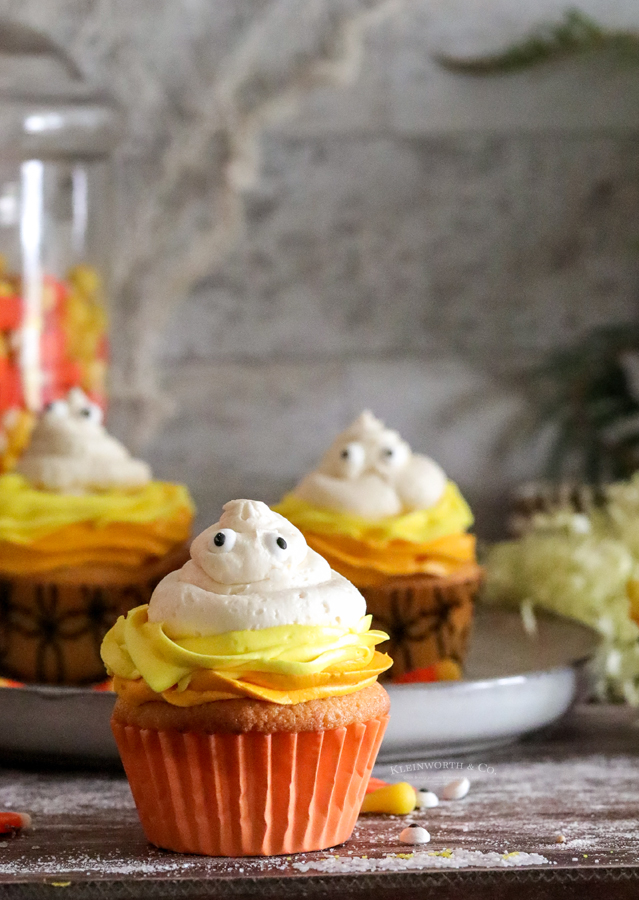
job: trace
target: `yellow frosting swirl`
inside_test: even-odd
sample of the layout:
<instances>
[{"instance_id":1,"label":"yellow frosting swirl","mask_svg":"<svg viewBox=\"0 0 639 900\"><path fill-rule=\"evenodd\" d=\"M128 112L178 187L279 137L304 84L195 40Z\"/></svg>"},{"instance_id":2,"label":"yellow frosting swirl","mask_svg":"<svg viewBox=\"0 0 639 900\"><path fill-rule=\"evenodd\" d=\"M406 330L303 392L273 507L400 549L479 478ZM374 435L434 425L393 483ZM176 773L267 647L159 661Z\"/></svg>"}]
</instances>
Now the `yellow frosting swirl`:
<instances>
[{"instance_id":1,"label":"yellow frosting swirl","mask_svg":"<svg viewBox=\"0 0 639 900\"><path fill-rule=\"evenodd\" d=\"M476 569L474 536L464 532L474 522L471 511L454 482L448 481L441 499L432 507L374 521L349 513L312 505L294 494L288 494L275 509L290 520L303 532L310 547L323 556L333 568L360 588L371 587L382 583L389 577L422 574L443 577Z\"/></svg>"},{"instance_id":2,"label":"yellow frosting swirl","mask_svg":"<svg viewBox=\"0 0 639 900\"><path fill-rule=\"evenodd\" d=\"M93 562L135 567L151 558L162 556L172 548L188 539L194 508L187 488L176 484L153 481L133 491L115 490L77 495L35 489L23 476L13 473L0 476L0 570L11 575L47 570L64 565L79 565Z\"/></svg>"},{"instance_id":3,"label":"yellow frosting swirl","mask_svg":"<svg viewBox=\"0 0 639 900\"><path fill-rule=\"evenodd\" d=\"M474 523L472 512L454 482L449 480L440 500L432 507L373 521L357 515L313 505L291 493L285 496L274 509L297 526L304 533L309 532L326 535L343 535L354 539L382 543L399 540L420 544L465 531Z\"/></svg>"},{"instance_id":4,"label":"yellow frosting swirl","mask_svg":"<svg viewBox=\"0 0 639 900\"><path fill-rule=\"evenodd\" d=\"M375 650L376 645L387 639L386 633L370 629L371 616L364 616L355 629L306 625L290 625L196 637L172 639L161 623L148 622L148 605L143 605L129 612L126 618L120 617L103 641L101 653L108 672L115 677L115 688L134 703L160 697L176 706L190 706L217 700L247 697L288 705L320 698L355 692L374 682L393 663L388 656Z\"/></svg>"}]
</instances>

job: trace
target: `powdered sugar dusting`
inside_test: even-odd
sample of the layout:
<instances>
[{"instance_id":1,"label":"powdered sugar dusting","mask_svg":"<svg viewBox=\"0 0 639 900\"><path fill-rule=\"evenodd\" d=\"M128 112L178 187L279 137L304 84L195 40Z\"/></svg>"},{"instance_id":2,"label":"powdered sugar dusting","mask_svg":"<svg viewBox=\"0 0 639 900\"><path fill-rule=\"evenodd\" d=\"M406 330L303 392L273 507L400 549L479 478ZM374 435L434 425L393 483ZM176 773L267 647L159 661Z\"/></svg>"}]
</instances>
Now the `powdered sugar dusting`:
<instances>
[{"instance_id":1,"label":"powdered sugar dusting","mask_svg":"<svg viewBox=\"0 0 639 900\"><path fill-rule=\"evenodd\" d=\"M412 854L402 854L390 855L380 858L334 856L324 859L305 862L292 862L290 867L301 872L317 871L324 873L349 873L398 872L408 870L482 868L507 868L550 864L549 860L540 854L514 851L504 854L475 850L455 849L440 851L419 851Z\"/></svg>"},{"instance_id":2,"label":"powdered sugar dusting","mask_svg":"<svg viewBox=\"0 0 639 900\"><path fill-rule=\"evenodd\" d=\"M121 775L113 774L80 777L63 773L20 773L19 781L11 777L12 772L0 770L0 809L28 809L32 814L45 816L94 814L100 810L124 811L134 809L134 802L127 782Z\"/></svg>"},{"instance_id":3,"label":"powdered sugar dusting","mask_svg":"<svg viewBox=\"0 0 639 900\"><path fill-rule=\"evenodd\" d=\"M159 854L151 859L139 859L107 858L97 855L80 854L58 860L47 856L34 859L32 855L7 862L0 861L0 875L10 875L20 870L32 876L43 875L49 877L83 875L88 876L98 874L103 875L121 875L128 876L177 874L192 868L194 864L188 857L178 858L168 856L164 858Z\"/></svg>"}]
</instances>

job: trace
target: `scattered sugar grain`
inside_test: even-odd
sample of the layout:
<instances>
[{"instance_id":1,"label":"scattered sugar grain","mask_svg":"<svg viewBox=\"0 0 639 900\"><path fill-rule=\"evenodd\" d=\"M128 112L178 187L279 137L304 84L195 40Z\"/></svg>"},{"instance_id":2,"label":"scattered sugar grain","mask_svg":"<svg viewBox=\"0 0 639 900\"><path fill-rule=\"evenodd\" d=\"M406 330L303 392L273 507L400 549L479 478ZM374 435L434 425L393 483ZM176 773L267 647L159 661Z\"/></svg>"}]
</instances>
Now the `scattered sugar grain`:
<instances>
[{"instance_id":1,"label":"scattered sugar grain","mask_svg":"<svg viewBox=\"0 0 639 900\"><path fill-rule=\"evenodd\" d=\"M486 852L476 850L456 849L439 851L417 851L413 854L392 855L383 857L369 858L365 856L338 859L330 858L293 863L292 867L301 872L316 871L328 873L348 873L355 872L370 873L384 871L398 872L406 870L445 869L460 869L472 867L487 868L497 868L544 865L549 864L549 860L540 854L523 852L516 852L506 855L493 851Z\"/></svg>"}]
</instances>

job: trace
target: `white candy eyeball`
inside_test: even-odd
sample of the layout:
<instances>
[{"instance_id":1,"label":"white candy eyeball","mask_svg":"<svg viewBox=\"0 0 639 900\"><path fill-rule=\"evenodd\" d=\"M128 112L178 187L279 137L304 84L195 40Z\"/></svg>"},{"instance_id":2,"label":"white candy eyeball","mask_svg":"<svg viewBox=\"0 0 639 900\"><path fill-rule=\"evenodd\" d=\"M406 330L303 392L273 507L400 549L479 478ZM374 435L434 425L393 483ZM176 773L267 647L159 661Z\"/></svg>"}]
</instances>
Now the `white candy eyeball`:
<instances>
[{"instance_id":1,"label":"white candy eyeball","mask_svg":"<svg viewBox=\"0 0 639 900\"><path fill-rule=\"evenodd\" d=\"M69 407L66 401L60 399L51 402L46 405L43 412L47 418L56 419L64 418L69 416Z\"/></svg>"},{"instance_id":2,"label":"white candy eyeball","mask_svg":"<svg viewBox=\"0 0 639 900\"><path fill-rule=\"evenodd\" d=\"M466 777L462 777L454 780L445 785L441 794L442 798L446 800L458 800L462 799L468 794L470 787L470 780Z\"/></svg>"},{"instance_id":3,"label":"white candy eyeball","mask_svg":"<svg viewBox=\"0 0 639 900\"><path fill-rule=\"evenodd\" d=\"M237 533L231 529L225 528L216 532L209 543L209 550L218 553L227 553L233 550L237 537Z\"/></svg>"},{"instance_id":4,"label":"white candy eyeball","mask_svg":"<svg viewBox=\"0 0 639 900\"><path fill-rule=\"evenodd\" d=\"M288 541L282 536L275 532L268 532L264 538L264 542L267 549L278 561L284 561L288 559L291 553L291 549Z\"/></svg>"},{"instance_id":5,"label":"white candy eyeball","mask_svg":"<svg viewBox=\"0 0 639 900\"><path fill-rule=\"evenodd\" d=\"M103 416L101 408L97 404L91 403L86 403L76 411L76 415L81 418L96 424L101 424L102 422Z\"/></svg>"},{"instance_id":6,"label":"white candy eyeball","mask_svg":"<svg viewBox=\"0 0 639 900\"><path fill-rule=\"evenodd\" d=\"M416 824L412 824L402 830L399 836L399 840L404 843L411 844L420 844L430 842L431 838L430 833L424 828Z\"/></svg>"},{"instance_id":7,"label":"white candy eyeball","mask_svg":"<svg viewBox=\"0 0 639 900\"><path fill-rule=\"evenodd\" d=\"M425 788L416 790L416 806L418 809L427 808L433 808L439 806L439 798L435 793Z\"/></svg>"},{"instance_id":8,"label":"white candy eyeball","mask_svg":"<svg viewBox=\"0 0 639 900\"><path fill-rule=\"evenodd\" d=\"M398 468L406 463L408 456L408 450L406 446L402 444L394 445L390 444L387 446L383 446L379 452L379 461L384 467L393 468Z\"/></svg>"},{"instance_id":9,"label":"white candy eyeball","mask_svg":"<svg viewBox=\"0 0 639 900\"><path fill-rule=\"evenodd\" d=\"M355 477L359 475L364 467L366 456L366 452L364 446L358 442L351 442L343 447L339 452L339 466L343 475L347 477Z\"/></svg>"}]
</instances>

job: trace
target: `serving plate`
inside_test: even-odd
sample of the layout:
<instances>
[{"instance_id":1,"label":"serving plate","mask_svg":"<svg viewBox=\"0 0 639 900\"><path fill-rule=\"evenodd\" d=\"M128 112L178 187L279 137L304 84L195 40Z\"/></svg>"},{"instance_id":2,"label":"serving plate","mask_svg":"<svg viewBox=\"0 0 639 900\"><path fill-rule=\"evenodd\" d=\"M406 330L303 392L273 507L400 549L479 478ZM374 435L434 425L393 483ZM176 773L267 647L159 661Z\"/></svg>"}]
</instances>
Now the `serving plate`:
<instances>
[{"instance_id":1,"label":"serving plate","mask_svg":"<svg viewBox=\"0 0 639 900\"><path fill-rule=\"evenodd\" d=\"M390 723L378 758L381 764L465 752L512 741L523 735L549 724L565 713L575 699L586 662L595 654L599 639L592 630L571 621L545 615L538 616L536 636L527 634L517 612L480 609L477 613L464 682L388 685L392 705ZM0 687L0 758L17 762L41 761L102 765L118 763L118 754L109 724L115 694L83 688L32 685L20 688Z\"/></svg>"},{"instance_id":2,"label":"serving plate","mask_svg":"<svg viewBox=\"0 0 639 900\"><path fill-rule=\"evenodd\" d=\"M35 761L47 763L70 763L83 762L95 765L116 764L120 761L110 726L110 718L116 695L110 691L97 691L87 688L64 687L40 685L27 685L19 688L0 687L0 759L18 763Z\"/></svg>"},{"instance_id":3,"label":"serving plate","mask_svg":"<svg viewBox=\"0 0 639 900\"><path fill-rule=\"evenodd\" d=\"M478 608L463 681L422 684L388 685L391 698L391 717L378 759L379 763L439 757L474 751L509 743L552 723L565 714L588 684L587 664L595 655L600 642L599 634L576 622L547 614L537 614L537 628L532 634L525 631L519 612L506 610Z\"/></svg>"}]
</instances>

